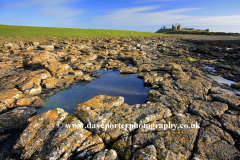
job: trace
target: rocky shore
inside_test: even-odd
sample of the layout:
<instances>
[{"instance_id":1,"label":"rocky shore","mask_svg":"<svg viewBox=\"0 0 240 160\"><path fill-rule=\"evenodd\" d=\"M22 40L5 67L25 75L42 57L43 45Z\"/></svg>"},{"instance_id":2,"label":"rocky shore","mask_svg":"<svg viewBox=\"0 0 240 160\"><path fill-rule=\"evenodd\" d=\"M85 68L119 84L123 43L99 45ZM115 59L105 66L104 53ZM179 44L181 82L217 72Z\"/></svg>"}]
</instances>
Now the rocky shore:
<instances>
[{"instance_id":1,"label":"rocky shore","mask_svg":"<svg viewBox=\"0 0 240 160\"><path fill-rule=\"evenodd\" d=\"M240 159L240 96L236 91L240 89L240 38L204 37L196 36L194 37L153 37L109 38L87 38L83 40L63 40L54 38L46 42L42 41L29 43L17 42L18 43L0 42L0 57L0 159L16 160L21 159L52 159L92 159L97 160L108 159L114 160L147 159L151 160L160 159L191 159L195 160L204 159ZM59 108L38 114L37 109L44 106L43 98L49 97L60 91L70 87L74 84L91 81L98 77L97 73L100 69L111 70L120 70L120 74L137 74L151 89L146 98L146 104L127 105L124 101L124 96L112 97L105 95L99 95L86 102L77 105L72 115ZM125 127L88 127L89 124L108 126L115 124L134 124L139 126L150 125L155 126L168 125L168 127L142 127L134 128L129 126ZM220 76L238 83L232 85L220 84L209 78L207 74ZM174 124L178 127L172 128L169 124ZM189 127L179 127L182 124Z\"/></svg>"}]
</instances>

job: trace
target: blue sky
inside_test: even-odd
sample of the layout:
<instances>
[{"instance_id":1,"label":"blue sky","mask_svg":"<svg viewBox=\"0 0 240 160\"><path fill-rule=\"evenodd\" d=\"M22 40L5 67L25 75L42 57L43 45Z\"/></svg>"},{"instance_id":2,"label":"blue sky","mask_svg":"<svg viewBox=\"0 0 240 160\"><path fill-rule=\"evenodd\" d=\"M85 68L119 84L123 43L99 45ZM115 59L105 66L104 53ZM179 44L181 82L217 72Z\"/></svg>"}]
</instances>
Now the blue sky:
<instances>
[{"instance_id":1,"label":"blue sky","mask_svg":"<svg viewBox=\"0 0 240 160\"><path fill-rule=\"evenodd\" d=\"M116 1L108 0L0 0L0 24L12 25L33 26L55 27L101 29L107 29L128 30L154 32L163 26L170 28L172 24L178 23L182 25L182 27L192 27L198 29L204 29L208 28L211 31L236 32L240 32L240 0L114 0Z\"/></svg>"}]
</instances>

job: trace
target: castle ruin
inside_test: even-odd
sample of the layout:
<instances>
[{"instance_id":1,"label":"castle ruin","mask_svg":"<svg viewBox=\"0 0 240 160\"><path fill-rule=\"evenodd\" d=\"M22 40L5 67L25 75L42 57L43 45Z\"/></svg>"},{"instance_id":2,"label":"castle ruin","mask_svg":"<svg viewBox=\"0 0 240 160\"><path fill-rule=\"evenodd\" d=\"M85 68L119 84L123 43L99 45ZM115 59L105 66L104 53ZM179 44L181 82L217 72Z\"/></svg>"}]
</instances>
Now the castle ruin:
<instances>
[{"instance_id":1,"label":"castle ruin","mask_svg":"<svg viewBox=\"0 0 240 160\"><path fill-rule=\"evenodd\" d=\"M155 33L159 33L158 32L166 30L166 31L169 30L167 31L172 30L185 30L200 31L206 31L209 32L209 29L205 29L205 30L204 29L200 29L188 28L181 28L183 27L179 24L175 23L175 27L173 23L172 25L172 28L166 28L166 26L161 27L161 29L160 29Z\"/></svg>"}]
</instances>

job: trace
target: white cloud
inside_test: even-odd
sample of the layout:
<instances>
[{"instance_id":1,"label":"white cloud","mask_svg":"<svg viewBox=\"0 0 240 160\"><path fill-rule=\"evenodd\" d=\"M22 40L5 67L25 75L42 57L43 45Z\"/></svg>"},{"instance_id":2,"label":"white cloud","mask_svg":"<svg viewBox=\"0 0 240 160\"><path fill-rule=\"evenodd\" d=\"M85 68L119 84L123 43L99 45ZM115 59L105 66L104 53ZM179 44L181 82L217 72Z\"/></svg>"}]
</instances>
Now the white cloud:
<instances>
[{"instance_id":1,"label":"white cloud","mask_svg":"<svg viewBox=\"0 0 240 160\"><path fill-rule=\"evenodd\" d=\"M197 17L187 20L182 20L181 24L182 23L188 25L188 24L193 25L240 25L240 15L232 15L230 16L217 16L201 17Z\"/></svg>"},{"instance_id":2,"label":"white cloud","mask_svg":"<svg viewBox=\"0 0 240 160\"><path fill-rule=\"evenodd\" d=\"M222 16L196 16L190 15L189 11L201 10L200 9L202 8L189 8L179 9L164 11L153 11L151 10L155 10L160 6L148 6L144 7L139 7L123 9L113 11L106 15L98 16L93 18L93 23L104 25L108 25L131 26L140 26L157 25L168 24L179 23L183 25L240 25L240 15Z\"/></svg>"},{"instance_id":3,"label":"white cloud","mask_svg":"<svg viewBox=\"0 0 240 160\"><path fill-rule=\"evenodd\" d=\"M191 18L191 16L183 15L181 13L189 11L198 9L199 8L194 8L180 9L165 11L154 12L150 12L148 11L158 8L155 6L149 6L145 7L141 7L124 9L113 11L108 14L109 15L98 16L93 19L96 23L100 23L107 24L125 26L136 26L143 25L141 26L150 25L157 25L162 24L173 23L177 22L182 19Z\"/></svg>"},{"instance_id":4,"label":"white cloud","mask_svg":"<svg viewBox=\"0 0 240 160\"><path fill-rule=\"evenodd\" d=\"M44 7L39 9L38 12L40 16L48 17L57 18L67 18L76 16L82 13L82 10L72 9L70 7L56 6L54 7Z\"/></svg>"},{"instance_id":5,"label":"white cloud","mask_svg":"<svg viewBox=\"0 0 240 160\"><path fill-rule=\"evenodd\" d=\"M6 8L21 8L26 7L34 9L36 14L41 17L47 18L44 21L48 22L48 25L53 26L57 25L58 26L65 26L65 27L74 25L74 21L77 22L76 16L82 14L83 10L79 9L75 9L73 4L74 2L85 1L83 0L26 0L22 1L13 3L9 2L4 4L3 7ZM49 20L48 18L53 18Z\"/></svg>"}]
</instances>

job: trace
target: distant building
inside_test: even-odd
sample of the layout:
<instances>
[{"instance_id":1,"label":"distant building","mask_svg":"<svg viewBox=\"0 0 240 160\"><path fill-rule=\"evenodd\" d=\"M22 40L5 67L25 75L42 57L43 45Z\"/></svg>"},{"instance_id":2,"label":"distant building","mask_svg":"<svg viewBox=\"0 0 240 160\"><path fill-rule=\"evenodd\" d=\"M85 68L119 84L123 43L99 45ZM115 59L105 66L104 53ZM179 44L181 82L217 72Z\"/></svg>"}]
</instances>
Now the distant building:
<instances>
[{"instance_id":1,"label":"distant building","mask_svg":"<svg viewBox=\"0 0 240 160\"><path fill-rule=\"evenodd\" d=\"M205 31L209 32L209 29L203 30L205 29L201 29L187 28L181 28L183 27L179 24L175 23L175 27L174 24L172 24L172 28L166 28L166 26L161 27L161 29L159 29L156 33L164 32L165 29L165 31L178 30L185 30L200 31Z\"/></svg>"}]
</instances>

